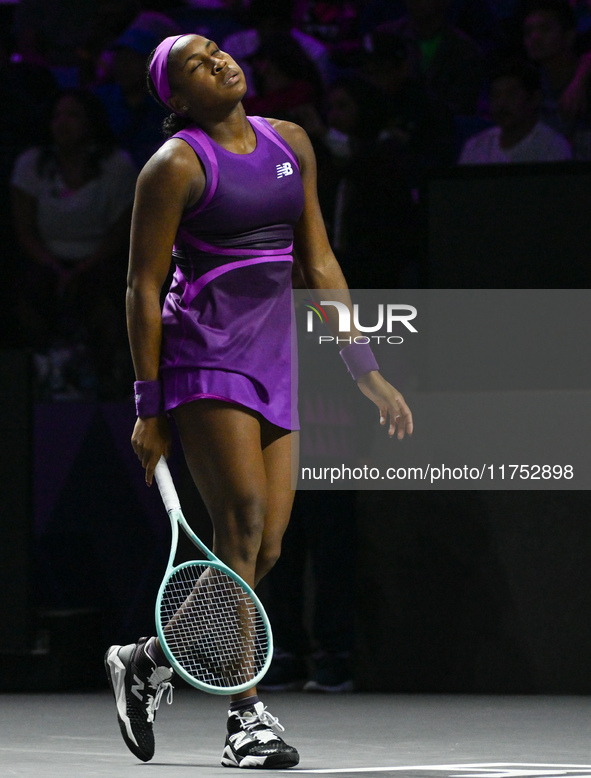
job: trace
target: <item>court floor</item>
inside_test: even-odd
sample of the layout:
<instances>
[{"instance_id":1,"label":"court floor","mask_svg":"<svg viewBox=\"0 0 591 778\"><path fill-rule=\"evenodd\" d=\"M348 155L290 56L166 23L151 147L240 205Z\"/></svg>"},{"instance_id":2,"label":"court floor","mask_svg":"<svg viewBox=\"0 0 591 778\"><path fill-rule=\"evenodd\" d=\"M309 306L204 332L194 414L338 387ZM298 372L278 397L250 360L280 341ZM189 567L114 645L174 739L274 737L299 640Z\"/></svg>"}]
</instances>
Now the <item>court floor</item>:
<instances>
[{"instance_id":1,"label":"court floor","mask_svg":"<svg viewBox=\"0 0 591 778\"><path fill-rule=\"evenodd\" d=\"M591 778L591 697L535 696L457 696L352 694L328 696L291 693L264 695L264 701L286 728L285 739L300 750L301 763L289 772L305 775L417 778L549 778L560 776ZM86 778L93 775L114 778L207 778L228 773L219 763L223 743L226 700L187 689L179 689L170 708L163 702L156 721L156 754L152 762L144 764L127 751L119 734L113 700L108 692L69 694L0 694L0 776L35 776L39 778Z\"/></svg>"}]
</instances>

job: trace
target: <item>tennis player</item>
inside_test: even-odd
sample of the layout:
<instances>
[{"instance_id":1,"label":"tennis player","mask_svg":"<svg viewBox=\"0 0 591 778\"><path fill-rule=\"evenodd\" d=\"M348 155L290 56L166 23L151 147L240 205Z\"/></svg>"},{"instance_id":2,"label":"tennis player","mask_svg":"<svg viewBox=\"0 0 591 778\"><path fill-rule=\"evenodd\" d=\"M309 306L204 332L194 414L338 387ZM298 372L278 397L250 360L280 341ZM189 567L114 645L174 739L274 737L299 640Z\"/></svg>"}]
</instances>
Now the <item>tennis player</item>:
<instances>
[{"instance_id":1,"label":"tennis player","mask_svg":"<svg viewBox=\"0 0 591 778\"><path fill-rule=\"evenodd\" d=\"M347 291L346 283L328 242L318 203L314 153L304 130L289 122L246 116L241 100L246 92L244 73L231 57L203 36L189 34L165 39L149 57L149 91L172 113L164 125L169 138L144 167L138 181L133 214L127 296L128 330L136 376L135 391L138 418L131 439L150 486L159 457L170 453L169 414L177 426L190 472L210 514L214 530L214 553L254 588L277 560L295 494L291 488L292 438L298 428L297 410L292 402L291 347L291 277L294 249L308 288ZM154 754L153 720L163 694L171 694L172 671L156 638L142 638L135 644L111 647L106 653L106 669L117 703L118 720L125 743L136 756L147 762ZM277 734L284 729L264 706L253 689L231 698L222 764L235 767L286 768L299 763L298 752ZM359 387L379 408L381 421L399 439L412 432L412 416L402 396L381 376L370 348L352 343L340 352ZM159 295L173 256L177 268L162 310Z\"/></svg>"}]
</instances>

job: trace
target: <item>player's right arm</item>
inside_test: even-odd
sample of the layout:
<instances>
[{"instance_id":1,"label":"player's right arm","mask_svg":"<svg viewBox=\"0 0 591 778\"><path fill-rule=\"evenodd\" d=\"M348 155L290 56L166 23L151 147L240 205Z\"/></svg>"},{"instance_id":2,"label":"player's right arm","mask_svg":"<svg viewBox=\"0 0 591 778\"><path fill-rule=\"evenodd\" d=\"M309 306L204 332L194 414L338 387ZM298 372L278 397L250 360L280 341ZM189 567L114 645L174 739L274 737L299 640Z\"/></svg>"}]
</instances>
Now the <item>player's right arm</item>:
<instances>
[{"instance_id":1,"label":"player's right arm","mask_svg":"<svg viewBox=\"0 0 591 778\"><path fill-rule=\"evenodd\" d=\"M129 265L127 282L126 305L128 333L136 380L149 381L158 380L162 337L160 294L170 266L173 246L178 227L184 210L197 202L205 186L205 175L195 154L188 144L178 139L170 139L148 162L138 177L132 218ZM170 447L170 430L165 416L138 418L132 437L132 445L146 472L146 482L151 485L154 468L161 455L168 456Z\"/></svg>"}]
</instances>

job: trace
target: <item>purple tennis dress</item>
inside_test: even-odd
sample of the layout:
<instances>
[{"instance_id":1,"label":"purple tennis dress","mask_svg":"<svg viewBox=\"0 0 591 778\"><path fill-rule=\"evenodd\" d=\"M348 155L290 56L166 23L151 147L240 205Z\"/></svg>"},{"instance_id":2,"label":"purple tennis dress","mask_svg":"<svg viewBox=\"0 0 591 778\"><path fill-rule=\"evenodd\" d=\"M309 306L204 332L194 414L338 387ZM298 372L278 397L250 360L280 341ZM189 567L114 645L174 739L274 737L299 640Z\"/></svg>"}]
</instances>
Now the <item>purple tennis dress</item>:
<instances>
[{"instance_id":1,"label":"purple tennis dress","mask_svg":"<svg viewBox=\"0 0 591 778\"><path fill-rule=\"evenodd\" d=\"M199 128L189 128L174 135L191 145L206 171L206 187L197 205L183 215L176 238L173 256L177 267L162 311L163 333L160 370L166 411L198 398L212 398L240 404L261 413L270 422L287 429L298 429L296 361L292 364L293 310L291 288L293 229L303 209L304 194L295 153L264 118L248 117L256 135L257 146L250 154L236 154L221 147Z\"/></svg>"}]
</instances>

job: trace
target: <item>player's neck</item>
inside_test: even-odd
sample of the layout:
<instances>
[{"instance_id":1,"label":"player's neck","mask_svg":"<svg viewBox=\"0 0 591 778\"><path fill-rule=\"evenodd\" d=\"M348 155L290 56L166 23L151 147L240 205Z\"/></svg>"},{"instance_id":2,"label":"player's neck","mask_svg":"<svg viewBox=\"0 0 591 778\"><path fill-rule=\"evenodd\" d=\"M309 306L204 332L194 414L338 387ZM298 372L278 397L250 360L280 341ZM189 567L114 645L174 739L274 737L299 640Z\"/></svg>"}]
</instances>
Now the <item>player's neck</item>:
<instances>
[{"instance_id":1,"label":"player's neck","mask_svg":"<svg viewBox=\"0 0 591 778\"><path fill-rule=\"evenodd\" d=\"M229 151L239 154L244 154L252 152L256 145L256 136L247 118L241 102L232 112L226 115L202 122L200 126L217 143Z\"/></svg>"}]
</instances>

